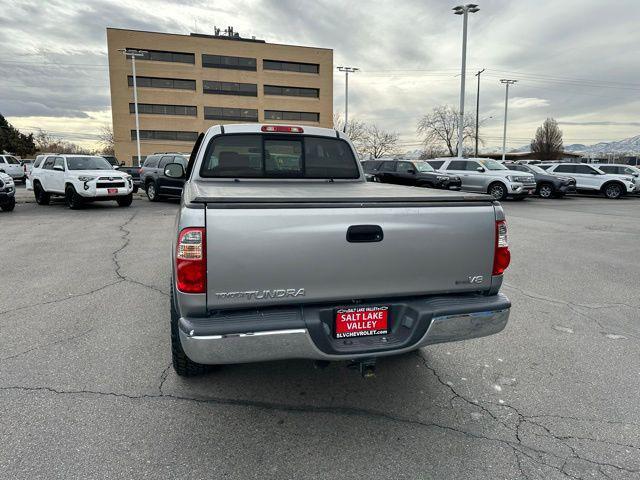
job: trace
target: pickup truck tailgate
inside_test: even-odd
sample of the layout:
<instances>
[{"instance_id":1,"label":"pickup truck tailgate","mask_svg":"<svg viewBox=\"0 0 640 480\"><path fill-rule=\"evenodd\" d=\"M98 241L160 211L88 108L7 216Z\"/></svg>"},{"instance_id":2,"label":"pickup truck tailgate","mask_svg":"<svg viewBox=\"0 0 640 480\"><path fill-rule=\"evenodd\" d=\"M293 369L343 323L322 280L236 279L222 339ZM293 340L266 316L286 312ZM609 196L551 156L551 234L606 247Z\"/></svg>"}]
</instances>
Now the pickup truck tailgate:
<instances>
[{"instance_id":1,"label":"pickup truck tailgate","mask_svg":"<svg viewBox=\"0 0 640 480\"><path fill-rule=\"evenodd\" d=\"M282 204L265 208L258 205L238 205L233 208L212 204L206 205L207 251L207 304L210 309L245 308L279 304L334 302L344 300L485 290L490 288L495 236L495 212L491 201L457 203L391 204L326 206ZM380 226L383 233L382 241L353 242L346 239L349 226Z\"/></svg>"}]
</instances>

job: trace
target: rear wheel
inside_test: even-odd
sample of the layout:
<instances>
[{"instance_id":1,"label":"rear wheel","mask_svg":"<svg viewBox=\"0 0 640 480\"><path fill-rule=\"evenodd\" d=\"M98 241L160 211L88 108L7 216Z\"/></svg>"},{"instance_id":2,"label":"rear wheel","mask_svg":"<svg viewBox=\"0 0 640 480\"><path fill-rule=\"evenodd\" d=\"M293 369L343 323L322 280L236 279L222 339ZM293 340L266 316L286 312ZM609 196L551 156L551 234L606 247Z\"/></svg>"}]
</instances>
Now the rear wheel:
<instances>
[{"instance_id":1,"label":"rear wheel","mask_svg":"<svg viewBox=\"0 0 640 480\"><path fill-rule=\"evenodd\" d=\"M0 208L4 211L8 211L6 212L13 211L15 207L15 197L12 197L9 202L6 203L1 205Z\"/></svg>"},{"instance_id":2,"label":"rear wheel","mask_svg":"<svg viewBox=\"0 0 640 480\"><path fill-rule=\"evenodd\" d=\"M82 197L78 194L75 189L72 185L68 185L65 190L65 199L67 206L71 209L80 209L83 205L83 201Z\"/></svg>"},{"instance_id":3,"label":"rear wheel","mask_svg":"<svg viewBox=\"0 0 640 480\"><path fill-rule=\"evenodd\" d=\"M617 199L621 197L623 193L623 186L616 182L611 182L613 183L605 184L603 188L603 192L606 198L611 199Z\"/></svg>"},{"instance_id":4,"label":"rear wheel","mask_svg":"<svg viewBox=\"0 0 640 480\"><path fill-rule=\"evenodd\" d=\"M508 193L507 189L505 185L499 182L495 182L489 185L488 192L495 200L503 200L507 198Z\"/></svg>"},{"instance_id":5,"label":"rear wheel","mask_svg":"<svg viewBox=\"0 0 640 480\"><path fill-rule=\"evenodd\" d=\"M43 188L39 182L34 182L34 194L36 201L37 205L48 205L50 202L50 193L45 192Z\"/></svg>"},{"instance_id":6,"label":"rear wheel","mask_svg":"<svg viewBox=\"0 0 640 480\"><path fill-rule=\"evenodd\" d=\"M130 194L126 196L118 197L116 200L118 204L119 207L128 207L131 205L133 198L133 194Z\"/></svg>"},{"instance_id":7,"label":"rear wheel","mask_svg":"<svg viewBox=\"0 0 640 480\"><path fill-rule=\"evenodd\" d=\"M183 349L179 335L179 328L178 323L179 319L179 315L175 307L174 301L173 286L170 293L171 337L172 362L175 372L180 376L187 377L200 375L212 370L213 366L196 363L189 359Z\"/></svg>"},{"instance_id":8,"label":"rear wheel","mask_svg":"<svg viewBox=\"0 0 640 480\"><path fill-rule=\"evenodd\" d=\"M157 186L155 182L152 181L147 184L146 189L146 193L149 200L153 202L153 201L157 201L159 198L157 188Z\"/></svg>"},{"instance_id":9,"label":"rear wheel","mask_svg":"<svg viewBox=\"0 0 640 480\"><path fill-rule=\"evenodd\" d=\"M542 183L539 188L538 193L541 198L548 199L553 197L554 195L554 189L552 185L547 183Z\"/></svg>"}]
</instances>

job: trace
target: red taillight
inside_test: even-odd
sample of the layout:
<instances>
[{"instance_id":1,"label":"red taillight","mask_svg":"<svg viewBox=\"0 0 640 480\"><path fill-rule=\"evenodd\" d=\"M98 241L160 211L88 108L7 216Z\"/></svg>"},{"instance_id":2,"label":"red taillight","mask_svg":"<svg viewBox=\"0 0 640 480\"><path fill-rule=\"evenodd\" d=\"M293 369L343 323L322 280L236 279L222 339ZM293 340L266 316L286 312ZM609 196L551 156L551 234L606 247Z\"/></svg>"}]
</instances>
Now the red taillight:
<instances>
[{"instance_id":1,"label":"red taillight","mask_svg":"<svg viewBox=\"0 0 640 480\"><path fill-rule=\"evenodd\" d=\"M510 263L510 252L508 247L507 228L506 220L496 221L495 234L495 246L493 268L493 275L502 275L509 265Z\"/></svg>"},{"instance_id":2,"label":"red taillight","mask_svg":"<svg viewBox=\"0 0 640 480\"><path fill-rule=\"evenodd\" d=\"M271 125L266 125L261 127L261 131L269 133L305 133L302 127L291 126Z\"/></svg>"},{"instance_id":3,"label":"red taillight","mask_svg":"<svg viewBox=\"0 0 640 480\"><path fill-rule=\"evenodd\" d=\"M206 229L200 228L186 228L181 231L178 238L176 253L176 277L177 287L180 292L187 293L206 293Z\"/></svg>"}]
</instances>

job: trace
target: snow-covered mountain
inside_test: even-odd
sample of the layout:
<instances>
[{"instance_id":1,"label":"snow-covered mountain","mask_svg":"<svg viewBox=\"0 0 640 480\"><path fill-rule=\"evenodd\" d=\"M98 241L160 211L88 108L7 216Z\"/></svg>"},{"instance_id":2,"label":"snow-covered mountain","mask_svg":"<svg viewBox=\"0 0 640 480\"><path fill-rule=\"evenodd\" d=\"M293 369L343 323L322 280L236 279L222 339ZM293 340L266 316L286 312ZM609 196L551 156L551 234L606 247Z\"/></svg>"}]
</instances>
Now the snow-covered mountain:
<instances>
[{"instance_id":1,"label":"snow-covered mountain","mask_svg":"<svg viewBox=\"0 0 640 480\"><path fill-rule=\"evenodd\" d=\"M565 146L565 151L580 153L588 155L607 154L623 154L636 155L640 154L640 135L636 135L619 141L607 142L601 142L590 146L579 144L569 145Z\"/></svg>"},{"instance_id":2,"label":"snow-covered mountain","mask_svg":"<svg viewBox=\"0 0 640 480\"><path fill-rule=\"evenodd\" d=\"M564 150L568 152L577 153L587 156L603 155L607 154L632 155L640 155L640 135L638 135L618 141L606 142L601 142L593 145L577 144L564 145ZM510 150L511 153L520 152L530 152L530 145L526 145Z\"/></svg>"}]
</instances>

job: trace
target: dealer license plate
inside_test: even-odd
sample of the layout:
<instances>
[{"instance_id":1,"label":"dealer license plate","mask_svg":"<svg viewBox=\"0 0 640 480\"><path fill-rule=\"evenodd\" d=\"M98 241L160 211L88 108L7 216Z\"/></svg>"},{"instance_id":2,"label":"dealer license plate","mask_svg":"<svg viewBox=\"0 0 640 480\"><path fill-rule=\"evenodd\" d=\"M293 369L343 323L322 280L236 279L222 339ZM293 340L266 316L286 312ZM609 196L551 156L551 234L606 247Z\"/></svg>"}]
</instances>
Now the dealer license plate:
<instances>
[{"instance_id":1,"label":"dealer license plate","mask_svg":"<svg viewBox=\"0 0 640 480\"><path fill-rule=\"evenodd\" d=\"M116 188L108 188L107 191L109 195L114 195L118 193L118 189Z\"/></svg>"},{"instance_id":2,"label":"dealer license plate","mask_svg":"<svg viewBox=\"0 0 640 480\"><path fill-rule=\"evenodd\" d=\"M336 310L334 331L336 338L346 338L388 334L389 320L389 306L369 306L365 307L342 308Z\"/></svg>"}]
</instances>

